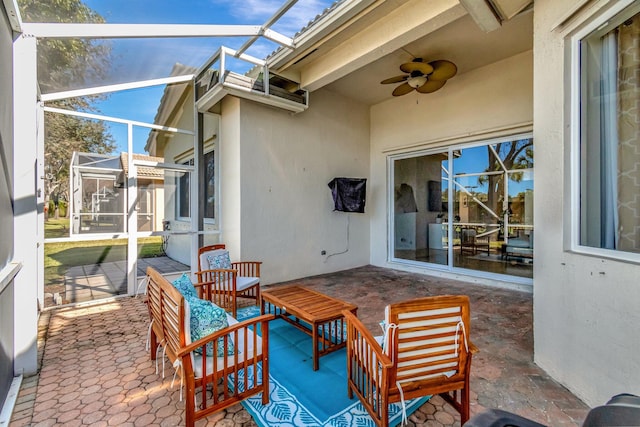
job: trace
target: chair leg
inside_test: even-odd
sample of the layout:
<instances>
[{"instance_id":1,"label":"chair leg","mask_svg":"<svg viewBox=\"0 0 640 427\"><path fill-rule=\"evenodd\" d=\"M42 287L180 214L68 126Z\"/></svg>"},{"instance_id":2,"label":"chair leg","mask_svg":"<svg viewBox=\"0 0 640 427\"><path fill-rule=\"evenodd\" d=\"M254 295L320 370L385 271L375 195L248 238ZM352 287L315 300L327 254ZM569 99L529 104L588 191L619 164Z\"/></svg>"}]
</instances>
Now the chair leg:
<instances>
[{"instance_id":1,"label":"chair leg","mask_svg":"<svg viewBox=\"0 0 640 427\"><path fill-rule=\"evenodd\" d=\"M469 418L469 405L470 395L469 382L467 377L465 387L461 391L461 405L460 409L461 419L461 425L464 425Z\"/></svg>"},{"instance_id":2,"label":"chair leg","mask_svg":"<svg viewBox=\"0 0 640 427\"><path fill-rule=\"evenodd\" d=\"M233 318L237 318L237 295L234 295L232 301L232 316Z\"/></svg>"}]
</instances>

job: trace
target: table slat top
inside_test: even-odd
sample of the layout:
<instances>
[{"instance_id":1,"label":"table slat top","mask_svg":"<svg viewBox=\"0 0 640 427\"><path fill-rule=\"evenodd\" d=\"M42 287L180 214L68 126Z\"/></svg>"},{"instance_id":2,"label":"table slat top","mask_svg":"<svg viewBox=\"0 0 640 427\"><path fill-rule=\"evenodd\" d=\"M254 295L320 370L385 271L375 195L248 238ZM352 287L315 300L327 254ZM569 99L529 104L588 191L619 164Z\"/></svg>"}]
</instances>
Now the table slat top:
<instances>
[{"instance_id":1,"label":"table slat top","mask_svg":"<svg viewBox=\"0 0 640 427\"><path fill-rule=\"evenodd\" d=\"M296 285L290 285L288 286L280 286L263 290L260 295L264 300L284 309L289 313L303 320L311 322L316 322L341 316L342 309L352 311L357 309L357 306L304 287Z\"/></svg>"}]
</instances>

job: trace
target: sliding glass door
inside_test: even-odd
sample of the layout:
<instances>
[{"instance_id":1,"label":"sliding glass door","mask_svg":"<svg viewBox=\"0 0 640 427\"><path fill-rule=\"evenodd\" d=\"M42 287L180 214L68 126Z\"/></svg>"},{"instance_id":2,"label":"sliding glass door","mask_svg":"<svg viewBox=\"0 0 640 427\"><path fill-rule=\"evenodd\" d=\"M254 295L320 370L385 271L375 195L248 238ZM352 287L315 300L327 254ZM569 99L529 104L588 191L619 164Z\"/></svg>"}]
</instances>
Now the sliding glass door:
<instances>
[{"instance_id":1,"label":"sliding glass door","mask_svg":"<svg viewBox=\"0 0 640 427\"><path fill-rule=\"evenodd\" d=\"M430 264L433 268L455 270L473 270L482 275L496 274L532 278L533 249L533 140L528 135L515 138L451 147L446 151L413 153L391 158L393 198L392 217L392 259L401 262Z\"/></svg>"},{"instance_id":2,"label":"sliding glass door","mask_svg":"<svg viewBox=\"0 0 640 427\"><path fill-rule=\"evenodd\" d=\"M446 172L449 155L445 152L398 159L394 161L394 204L393 209L394 215L394 257L403 260L424 262L443 265L448 265L447 237L447 229L445 221L447 209L446 202L448 191L448 176Z\"/></svg>"}]
</instances>

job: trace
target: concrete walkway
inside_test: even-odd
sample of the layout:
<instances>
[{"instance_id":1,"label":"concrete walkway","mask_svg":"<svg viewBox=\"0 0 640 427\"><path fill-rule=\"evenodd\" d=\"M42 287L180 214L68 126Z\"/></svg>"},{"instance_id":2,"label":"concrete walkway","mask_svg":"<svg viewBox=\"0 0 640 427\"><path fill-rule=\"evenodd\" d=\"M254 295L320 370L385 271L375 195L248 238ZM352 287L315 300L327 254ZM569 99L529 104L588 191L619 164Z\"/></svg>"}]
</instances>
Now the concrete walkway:
<instances>
[{"instance_id":1,"label":"concrete walkway","mask_svg":"<svg viewBox=\"0 0 640 427\"><path fill-rule=\"evenodd\" d=\"M118 261L72 267L68 269L65 275L65 292L62 296L64 303L73 303L91 301L126 294L127 292L126 261ZM142 278L146 276L147 267L151 266L163 274L178 272L189 271L190 267L166 256L149 258L141 258L137 260L137 277Z\"/></svg>"}]
</instances>

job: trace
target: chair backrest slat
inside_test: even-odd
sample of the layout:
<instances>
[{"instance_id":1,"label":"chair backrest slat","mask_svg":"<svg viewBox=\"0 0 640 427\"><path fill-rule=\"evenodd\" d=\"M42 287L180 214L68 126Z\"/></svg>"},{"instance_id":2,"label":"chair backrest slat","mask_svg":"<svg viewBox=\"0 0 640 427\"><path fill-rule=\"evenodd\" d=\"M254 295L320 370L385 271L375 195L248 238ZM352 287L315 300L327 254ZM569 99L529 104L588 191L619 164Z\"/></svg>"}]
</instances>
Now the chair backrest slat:
<instances>
[{"instance_id":1,"label":"chair backrest slat","mask_svg":"<svg viewBox=\"0 0 640 427\"><path fill-rule=\"evenodd\" d=\"M469 332L468 298L464 296L444 296L422 299L391 305L388 311L387 323L394 326L392 337L391 359L397 361L396 381L411 381L463 374L466 358L466 342Z\"/></svg>"}]
</instances>

